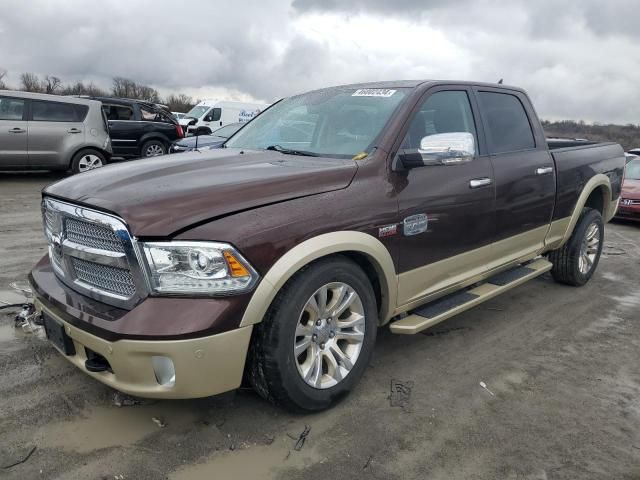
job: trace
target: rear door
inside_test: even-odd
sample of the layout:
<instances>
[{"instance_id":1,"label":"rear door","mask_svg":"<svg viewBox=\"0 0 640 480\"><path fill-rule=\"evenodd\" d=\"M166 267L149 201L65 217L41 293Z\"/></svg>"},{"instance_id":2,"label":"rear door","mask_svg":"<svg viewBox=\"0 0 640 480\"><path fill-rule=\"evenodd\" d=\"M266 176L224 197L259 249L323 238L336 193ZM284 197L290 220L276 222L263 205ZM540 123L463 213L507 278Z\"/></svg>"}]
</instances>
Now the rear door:
<instances>
[{"instance_id":1,"label":"rear door","mask_svg":"<svg viewBox=\"0 0 640 480\"><path fill-rule=\"evenodd\" d=\"M473 134L475 155L468 163L423 166L397 173L400 177L398 238L399 246L399 279L398 304L405 304L457 284L473 274L485 272L494 234L494 191L492 165L486 150L481 124L473 106L473 96L470 88L453 86L430 89L415 109L402 142L400 152L411 155L422 155L419 150L422 139L433 135L464 132Z\"/></svg>"},{"instance_id":2,"label":"rear door","mask_svg":"<svg viewBox=\"0 0 640 480\"><path fill-rule=\"evenodd\" d=\"M30 166L48 168L54 168L69 167L71 156L85 144L85 127L83 122L88 112L88 106L60 102L40 100L31 100L31 112L28 125L29 135L28 145Z\"/></svg>"},{"instance_id":3,"label":"rear door","mask_svg":"<svg viewBox=\"0 0 640 480\"><path fill-rule=\"evenodd\" d=\"M135 120L139 119L132 105L112 103L103 100L103 110L109 123L109 133L112 141L113 157L125 157L136 156L138 153L138 142L142 134L142 124Z\"/></svg>"},{"instance_id":4,"label":"rear door","mask_svg":"<svg viewBox=\"0 0 640 480\"><path fill-rule=\"evenodd\" d=\"M496 213L495 256L507 261L527 254L542 247L553 214L556 184L554 162L549 152L541 129L534 129L533 125L537 123L537 118L526 95L518 91L502 89L475 88L486 134L495 176L496 196Z\"/></svg>"},{"instance_id":5,"label":"rear door","mask_svg":"<svg viewBox=\"0 0 640 480\"><path fill-rule=\"evenodd\" d=\"M0 98L0 167L16 167L28 165L28 138L27 103L26 99L2 95Z\"/></svg>"}]
</instances>

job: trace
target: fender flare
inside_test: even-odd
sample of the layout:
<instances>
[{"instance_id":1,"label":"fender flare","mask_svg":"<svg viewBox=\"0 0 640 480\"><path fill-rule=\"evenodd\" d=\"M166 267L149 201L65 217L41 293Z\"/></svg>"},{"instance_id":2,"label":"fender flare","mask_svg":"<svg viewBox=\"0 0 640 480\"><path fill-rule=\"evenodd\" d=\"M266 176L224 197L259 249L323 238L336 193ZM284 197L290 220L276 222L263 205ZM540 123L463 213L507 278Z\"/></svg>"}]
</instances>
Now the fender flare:
<instances>
[{"instance_id":1,"label":"fender flare","mask_svg":"<svg viewBox=\"0 0 640 480\"><path fill-rule=\"evenodd\" d=\"M392 258L387 248L376 238L366 233L355 231L340 231L320 235L307 240L297 245L279 258L264 276L253 293L242 318L239 327L260 323L277 294L288 280L303 267L313 261L329 255L345 252L356 252L365 255L375 268L380 282L382 297L379 322L384 323L390 316L396 306L397 292L397 276Z\"/></svg>"},{"instance_id":2,"label":"fender flare","mask_svg":"<svg viewBox=\"0 0 640 480\"><path fill-rule=\"evenodd\" d=\"M596 174L585 185L576 203L576 205L570 218L569 223L560 243L557 248L565 244L571 236L589 197L597 188L604 187L603 202L603 218L606 223L614 217L617 206L617 202L612 200L612 192L610 180L605 174Z\"/></svg>"}]
</instances>

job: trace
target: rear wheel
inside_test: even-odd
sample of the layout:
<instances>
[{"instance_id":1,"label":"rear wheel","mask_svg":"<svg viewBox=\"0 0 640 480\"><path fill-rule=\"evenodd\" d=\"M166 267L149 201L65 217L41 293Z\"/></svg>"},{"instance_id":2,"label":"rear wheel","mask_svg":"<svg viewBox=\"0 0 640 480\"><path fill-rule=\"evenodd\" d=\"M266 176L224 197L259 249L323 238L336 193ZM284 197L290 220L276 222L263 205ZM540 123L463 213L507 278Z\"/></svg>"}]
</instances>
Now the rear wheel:
<instances>
[{"instance_id":1,"label":"rear wheel","mask_svg":"<svg viewBox=\"0 0 640 480\"><path fill-rule=\"evenodd\" d=\"M587 283L594 273L599 262L603 245L604 235L604 224L601 214L596 210L589 208L585 208L576 226L572 235L565 245L559 249L549 253L548 258L554 264L551 273L554 279L558 282L574 286L581 286Z\"/></svg>"},{"instance_id":2,"label":"rear wheel","mask_svg":"<svg viewBox=\"0 0 640 480\"><path fill-rule=\"evenodd\" d=\"M347 258L337 257L315 263L295 275L284 287L270 308L263 322L258 325L253 338L248 368L249 380L259 394L273 403L298 411L313 411L328 408L352 389L361 377L368 363L375 340L378 323L376 301L370 282L359 266Z\"/></svg>"},{"instance_id":3,"label":"rear wheel","mask_svg":"<svg viewBox=\"0 0 640 480\"><path fill-rule=\"evenodd\" d=\"M145 142L141 150L143 158L165 155L167 151L167 147L162 141L158 140L152 140Z\"/></svg>"},{"instance_id":4,"label":"rear wheel","mask_svg":"<svg viewBox=\"0 0 640 480\"><path fill-rule=\"evenodd\" d=\"M71 169L73 173L81 173L98 168L103 167L107 162L105 156L100 152L96 150L86 149L75 154L71 163Z\"/></svg>"}]
</instances>

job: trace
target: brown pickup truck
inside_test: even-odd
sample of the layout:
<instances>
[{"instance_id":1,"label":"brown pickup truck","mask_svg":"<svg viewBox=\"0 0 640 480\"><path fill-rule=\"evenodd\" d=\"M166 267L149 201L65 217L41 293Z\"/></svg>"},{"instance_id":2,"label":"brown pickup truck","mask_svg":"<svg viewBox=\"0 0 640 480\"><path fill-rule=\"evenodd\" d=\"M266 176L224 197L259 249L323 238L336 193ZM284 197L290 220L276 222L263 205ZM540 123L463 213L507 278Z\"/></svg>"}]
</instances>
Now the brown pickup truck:
<instances>
[{"instance_id":1,"label":"brown pickup truck","mask_svg":"<svg viewBox=\"0 0 640 480\"><path fill-rule=\"evenodd\" d=\"M30 276L49 340L76 366L113 388L142 397L189 398L213 395L239 387L244 377L265 398L286 408L309 411L327 408L356 385L370 360L378 328L387 325L396 334L414 334L549 271L556 281L577 286L585 284L595 272L603 245L604 224L616 214L625 160L619 145L566 142L549 146L530 100L523 90L500 85L435 81L393 81L323 89L288 98L273 105L228 140L224 149L111 166L58 182L44 189L42 207L49 252L34 268Z\"/></svg>"}]
</instances>

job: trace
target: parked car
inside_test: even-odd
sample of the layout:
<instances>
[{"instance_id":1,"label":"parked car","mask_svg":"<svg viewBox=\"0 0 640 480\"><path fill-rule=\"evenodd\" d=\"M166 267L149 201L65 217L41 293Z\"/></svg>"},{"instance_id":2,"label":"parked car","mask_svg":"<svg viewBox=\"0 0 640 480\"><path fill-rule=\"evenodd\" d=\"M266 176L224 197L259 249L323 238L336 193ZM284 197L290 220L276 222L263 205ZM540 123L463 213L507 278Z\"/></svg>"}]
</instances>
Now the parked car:
<instances>
[{"instance_id":1,"label":"parked car","mask_svg":"<svg viewBox=\"0 0 640 480\"><path fill-rule=\"evenodd\" d=\"M604 240L604 224L615 215L624 171L624 150L614 142L549 149L531 102L523 90L503 85L461 82L399 81L335 87L290 97L270 107L226 142L225 147L198 155L172 155L161 163L142 160L54 183L43 191L43 214L49 253L31 270L31 281L49 339L73 364L112 388L143 397L185 398L209 396L239 387L244 373L259 395L289 409L310 411L328 408L355 387L370 359L378 327L389 324L392 333L415 334L549 271L556 281L575 286L585 285L596 271Z\"/></svg>"},{"instance_id":2,"label":"parked car","mask_svg":"<svg viewBox=\"0 0 640 480\"><path fill-rule=\"evenodd\" d=\"M138 100L117 98L99 97L92 98L101 101L108 122L110 134L112 140L113 156L127 159L132 158L157 156L166 154L171 144L176 140L184 137L184 132L178 122L169 111L159 105Z\"/></svg>"},{"instance_id":3,"label":"parked car","mask_svg":"<svg viewBox=\"0 0 640 480\"><path fill-rule=\"evenodd\" d=\"M204 150L221 148L229 137L235 134L245 123L233 123L220 128L214 131L212 134L208 135L190 136L177 141L173 144L170 150L171 153L178 153L196 150Z\"/></svg>"},{"instance_id":4,"label":"parked car","mask_svg":"<svg viewBox=\"0 0 640 480\"><path fill-rule=\"evenodd\" d=\"M102 114L100 102L78 98L14 91L0 90L0 169L23 169L71 170L76 173L82 172L103 166L110 160L112 150L106 121Z\"/></svg>"},{"instance_id":5,"label":"parked car","mask_svg":"<svg viewBox=\"0 0 640 480\"><path fill-rule=\"evenodd\" d=\"M269 105L264 104L213 100L204 100L191 109L180 122L187 135L191 135L195 134L206 135L211 133L218 128L233 123L242 123L247 122L253 118Z\"/></svg>"},{"instance_id":6,"label":"parked car","mask_svg":"<svg viewBox=\"0 0 640 480\"><path fill-rule=\"evenodd\" d=\"M172 114L178 121L184 118L186 114L181 112L171 112Z\"/></svg>"},{"instance_id":7,"label":"parked car","mask_svg":"<svg viewBox=\"0 0 640 480\"><path fill-rule=\"evenodd\" d=\"M627 164L632 160L639 158L640 158L640 156L635 154L632 154L627 152L625 155L626 162Z\"/></svg>"},{"instance_id":8,"label":"parked car","mask_svg":"<svg viewBox=\"0 0 640 480\"><path fill-rule=\"evenodd\" d=\"M616 217L620 218L640 221L640 158L630 159L626 166L624 179L622 185L622 189L621 198Z\"/></svg>"}]
</instances>

